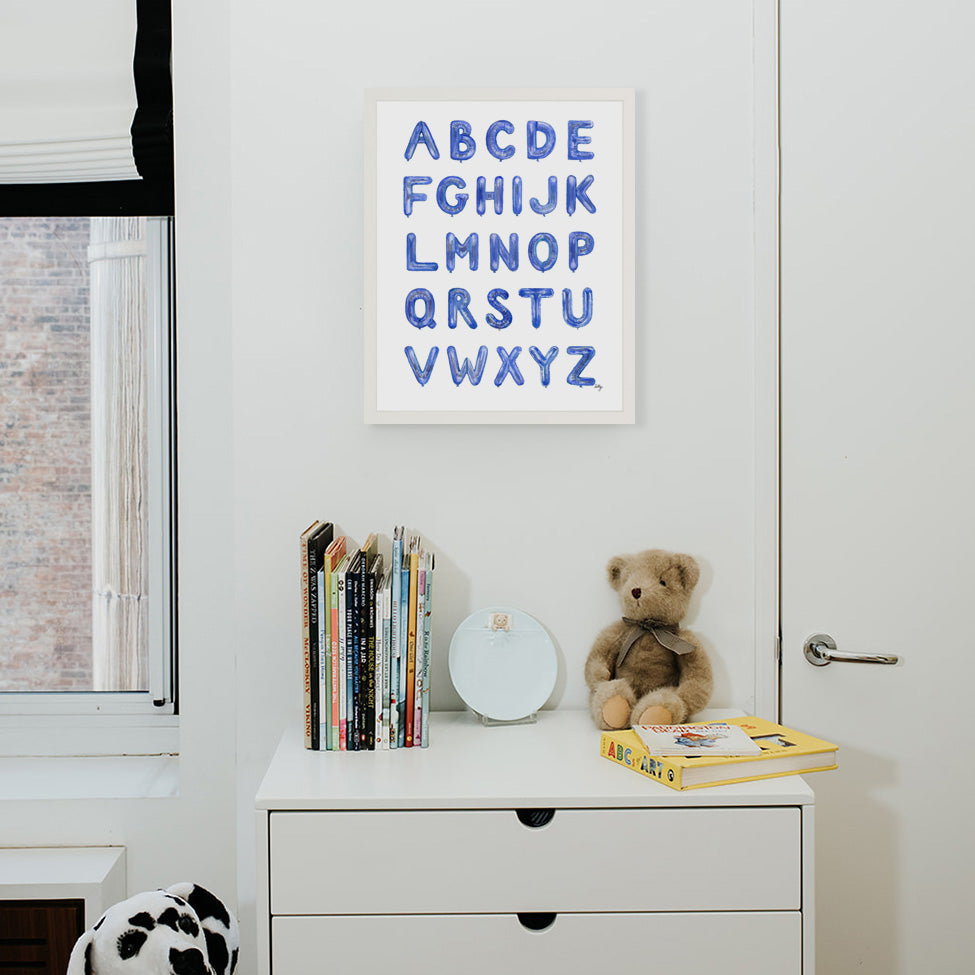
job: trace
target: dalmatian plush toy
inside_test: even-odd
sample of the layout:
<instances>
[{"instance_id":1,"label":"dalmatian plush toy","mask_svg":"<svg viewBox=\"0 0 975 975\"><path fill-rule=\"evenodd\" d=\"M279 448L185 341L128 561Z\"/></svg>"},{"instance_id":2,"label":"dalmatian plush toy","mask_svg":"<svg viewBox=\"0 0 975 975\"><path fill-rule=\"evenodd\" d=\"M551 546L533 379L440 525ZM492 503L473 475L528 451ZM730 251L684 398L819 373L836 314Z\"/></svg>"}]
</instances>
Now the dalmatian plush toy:
<instances>
[{"instance_id":1,"label":"dalmatian plush toy","mask_svg":"<svg viewBox=\"0 0 975 975\"><path fill-rule=\"evenodd\" d=\"M190 883L180 883L165 889L141 893L111 907L94 926L80 937L72 950L66 975L234 975L238 959L239 931L237 919L216 896L200 886Z\"/></svg>"}]
</instances>

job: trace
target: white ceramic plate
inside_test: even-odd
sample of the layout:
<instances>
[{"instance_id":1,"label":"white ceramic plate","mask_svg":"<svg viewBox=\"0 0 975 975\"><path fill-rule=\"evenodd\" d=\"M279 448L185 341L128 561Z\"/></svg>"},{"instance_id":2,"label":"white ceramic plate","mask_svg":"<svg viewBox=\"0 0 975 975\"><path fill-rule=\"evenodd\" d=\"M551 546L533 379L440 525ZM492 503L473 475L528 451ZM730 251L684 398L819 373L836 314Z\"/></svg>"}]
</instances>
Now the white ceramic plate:
<instances>
[{"instance_id":1,"label":"white ceramic plate","mask_svg":"<svg viewBox=\"0 0 975 975\"><path fill-rule=\"evenodd\" d=\"M547 700L555 686L558 671L557 654L553 643L542 625L527 613L505 607L489 607L473 613L459 625L451 640L448 659L449 672L455 688L465 704L478 714L497 721L519 720L538 710ZM508 614L511 629L492 629L492 618L499 613Z\"/></svg>"}]
</instances>

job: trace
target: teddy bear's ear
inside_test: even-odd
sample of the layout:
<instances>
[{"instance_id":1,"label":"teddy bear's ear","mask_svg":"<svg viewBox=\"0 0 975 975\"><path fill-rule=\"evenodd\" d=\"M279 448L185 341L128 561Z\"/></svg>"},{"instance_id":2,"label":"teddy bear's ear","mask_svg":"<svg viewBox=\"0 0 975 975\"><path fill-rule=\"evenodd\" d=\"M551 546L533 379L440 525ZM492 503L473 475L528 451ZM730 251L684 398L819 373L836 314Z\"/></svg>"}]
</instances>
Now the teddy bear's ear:
<instances>
[{"instance_id":1,"label":"teddy bear's ear","mask_svg":"<svg viewBox=\"0 0 975 975\"><path fill-rule=\"evenodd\" d=\"M607 571L609 582L614 590L618 590L621 583L623 572L627 565L628 559L624 556L615 556L607 563Z\"/></svg>"},{"instance_id":2,"label":"teddy bear's ear","mask_svg":"<svg viewBox=\"0 0 975 975\"><path fill-rule=\"evenodd\" d=\"M692 556L685 554L676 554L674 557L674 564L679 570L683 587L687 591L692 590L696 585L700 576L700 570L697 562Z\"/></svg>"},{"instance_id":3,"label":"teddy bear's ear","mask_svg":"<svg viewBox=\"0 0 975 975\"><path fill-rule=\"evenodd\" d=\"M95 975L92 963L92 951L94 936L94 930L89 928L76 942L70 954L66 975Z\"/></svg>"}]
</instances>

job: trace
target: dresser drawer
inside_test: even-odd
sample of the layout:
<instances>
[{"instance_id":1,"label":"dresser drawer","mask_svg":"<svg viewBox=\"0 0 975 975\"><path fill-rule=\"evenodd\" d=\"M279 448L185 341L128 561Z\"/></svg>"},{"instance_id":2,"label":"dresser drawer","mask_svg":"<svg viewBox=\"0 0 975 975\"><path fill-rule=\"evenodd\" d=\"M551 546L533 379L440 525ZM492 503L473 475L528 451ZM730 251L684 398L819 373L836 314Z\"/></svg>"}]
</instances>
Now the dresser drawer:
<instances>
[{"instance_id":1,"label":"dresser drawer","mask_svg":"<svg viewBox=\"0 0 975 975\"><path fill-rule=\"evenodd\" d=\"M602 971L678 971L683 975L801 975L801 916L797 913L753 913L715 914L561 914L543 931L523 927L517 915L457 915L317 917L275 917L272 922L271 975L324 975L329 972L379 968L407 975L462 971L467 975L537 975L541 972L586 973Z\"/></svg>"},{"instance_id":2,"label":"dresser drawer","mask_svg":"<svg viewBox=\"0 0 975 975\"><path fill-rule=\"evenodd\" d=\"M512 810L355 812L272 812L270 816L270 911L272 915L515 912L799 910L800 904L800 810L788 806L755 808L561 809L544 827L528 828Z\"/></svg>"}]
</instances>

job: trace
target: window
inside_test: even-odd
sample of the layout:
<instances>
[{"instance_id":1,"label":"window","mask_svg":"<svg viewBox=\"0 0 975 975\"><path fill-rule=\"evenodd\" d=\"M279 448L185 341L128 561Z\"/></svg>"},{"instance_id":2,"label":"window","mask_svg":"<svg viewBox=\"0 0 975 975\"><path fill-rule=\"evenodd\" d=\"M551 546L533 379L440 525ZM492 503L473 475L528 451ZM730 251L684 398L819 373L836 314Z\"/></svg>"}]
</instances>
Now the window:
<instances>
[{"instance_id":1,"label":"window","mask_svg":"<svg viewBox=\"0 0 975 975\"><path fill-rule=\"evenodd\" d=\"M0 629L0 714L171 714L175 712L175 566L172 219L166 216L61 217L0 217Z\"/></svg>"}]
</instances>

